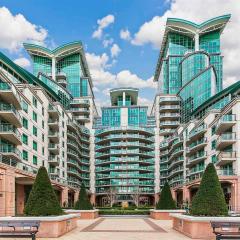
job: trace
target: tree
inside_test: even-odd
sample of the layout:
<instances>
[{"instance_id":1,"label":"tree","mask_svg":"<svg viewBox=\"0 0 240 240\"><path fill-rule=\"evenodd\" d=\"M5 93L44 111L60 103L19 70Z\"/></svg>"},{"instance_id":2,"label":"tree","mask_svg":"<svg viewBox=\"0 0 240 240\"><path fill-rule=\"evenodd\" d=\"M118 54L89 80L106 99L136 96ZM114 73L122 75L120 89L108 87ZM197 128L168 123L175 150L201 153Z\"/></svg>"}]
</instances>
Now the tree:
<instances>
[{"instance_id":1,"label":"tree","mask_svg":"<svg viewBox=\"0 0 240 240\"><path fill-rule=\"evenodd\" d=\"M113 207L113 205L115 202L116 201L117 189L113 187L110 187L106 194L107 194L107 197L110 204L110 207Z\"/></svg>"},{"instance_id":2,"label":"tree","mask_svg":"<svg viewBox=\"0 0 240 240\"><path fill-rule=\"evenodd\" d=\"M135 205L137 206L135 207L139 207L139 200L141 193L139 186L138 186L136 191L134 193L133 192L131 196L133 200Z\"/></svg>"},{"instance_id":3,"label":"tree","mask_svg":"<svg viewBox=\"0 0 240 240\"><path fill-rule=\"evenodd\" d=\"M163 210L176 209L176 205L172 197L171 191L168 182L166 182L162 190L160 195L160 199L156 206L156 209Z\"/></svg>"},{"instance_id":4,"label":"tree","mask_svg":"<svg viewBox=\"0 0 240 240\"><path fill-rule=\"evenodd\" d=\"M190 209L190 213L191 215L202 216L224 216L228 214L228 210L226 202L224 196L222 188L217 175L216 170L213 163L209 163L204 173L197 193L193 199L191 208Z\"/></svg>"},{"instance_id":5,"label":"tree","mask_svg":"<svg viewBox=\"0 0 240 240\"><path fill-rule=\"evenodd\" d=\"M36 178L31 191L25 207L24 212L26 215L33 216L44 216L55 215L59 215L63 214L63 212L59 203L57 199L57 197L51 184L47 171L45 167L40 167L37 174Z\"/></svg>"},{"instance_id":6,"label":"tree","mask_svg":"<svg viewBox=\"0 0 240 240\"><path fill-rule=\"evenodd\" d=\"M84 183L83 184L82 182L81 187L79 194L79 198L77 202L75 203L75 207L73 207L77 210L92 210L93 208L93 207L88 197Z\"/></svg>"}]
</instances>

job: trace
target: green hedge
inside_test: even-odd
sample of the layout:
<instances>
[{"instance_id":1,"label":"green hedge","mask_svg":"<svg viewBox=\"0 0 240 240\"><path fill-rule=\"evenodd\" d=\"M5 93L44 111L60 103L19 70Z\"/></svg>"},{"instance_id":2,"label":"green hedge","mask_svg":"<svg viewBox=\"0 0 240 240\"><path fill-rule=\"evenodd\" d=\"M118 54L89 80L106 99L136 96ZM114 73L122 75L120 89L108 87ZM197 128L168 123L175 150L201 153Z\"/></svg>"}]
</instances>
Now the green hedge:
<instances>
[{"instance_id":1,"label":"green hedge","mask_svg":"<svg viewBox=\"0 0 240 240\"><path fill-rule=\"evenodd\" d=\"M100 209L99 212L100 215L148 215L150 214L149 210L122 210L118 209L104 210Z\"/></svg>"}]
</instances>

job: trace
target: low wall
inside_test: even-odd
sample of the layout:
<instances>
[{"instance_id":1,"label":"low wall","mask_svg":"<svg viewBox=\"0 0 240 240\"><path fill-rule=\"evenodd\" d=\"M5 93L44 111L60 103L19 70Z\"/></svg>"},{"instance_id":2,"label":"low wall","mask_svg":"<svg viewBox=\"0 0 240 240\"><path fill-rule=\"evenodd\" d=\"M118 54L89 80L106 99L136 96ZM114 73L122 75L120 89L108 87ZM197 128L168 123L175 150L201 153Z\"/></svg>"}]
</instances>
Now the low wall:
<instances>
[{"instance_id":1,"label":"low wall","mask_svg":"<svg viewBox=\"0 0 240 240\"><path fill-rule=\"evenodd\" d=\"M77 227L78 214L69 214L60 216L38 217L0 217L0 221L2 220L13 221L20 220L24 221L25 220L40 221L40 225L39 230L36 236L39 238L56 238L61 236L72 230Z\"/></svg>"},{"instance_id":2,"label":"low wall","mask_svg":"<svg viewBox=\"0 0 240 240\"><path fill-rule=\"evenodd\" d=\"M173 220L173 219L170 215L170 214L175 213L177 213L182 214L186 212L185 210L181 210L177 209L173 210L161 210L151 209L150 212L150 217L156 220Z\"/></svg>"},{"instance_id":3,"label":"low wall","mask_svg":"<svg viewBox=\"0 0 240 240\"><path fill-rule=\"evenodd\" d=\"M67 209L69 210L64 210L66 213L71 214L77 214L79 215L79 219L94 219L99 217L99 211L98 209L90 210L83 210Z\"/></svg>"},{"instance_id":4,"label":"low wall","mask_svg":"<svg viewBox=\"0 0 240 240\"><path fill-rule=\"evenodd\" d=\"M198 217L186 215L176 214L170 214L170 215L173 219L173 229L174 229L187 236L191 238L198 239L206 239L210 240L211 239L215 239L215 234L213 234L213 230L212 230L210 222L212 221L219 222L240 222L240 217Z\"/></svg>"}]
</instances>

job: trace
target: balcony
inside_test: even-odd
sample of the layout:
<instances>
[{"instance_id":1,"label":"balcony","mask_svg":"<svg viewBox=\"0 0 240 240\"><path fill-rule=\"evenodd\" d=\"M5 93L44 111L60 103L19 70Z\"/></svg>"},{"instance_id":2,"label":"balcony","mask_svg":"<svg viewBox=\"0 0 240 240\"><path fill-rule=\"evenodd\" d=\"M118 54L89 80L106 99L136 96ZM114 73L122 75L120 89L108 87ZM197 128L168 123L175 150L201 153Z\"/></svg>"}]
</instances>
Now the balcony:
<instances>
[{"instance_id":1,"label":"balcony","mask_svg":"<svg viewBox=\"0 0 240 240\"><path fill-rule=\"evenodd\" d=\"M171 162L172 159L177 157L181 155L181 153L182 155L184 151L183 147L179 147L175 149L170 155L169 159Z\"/></svg>"},{"instance_id":2,"label":"balcony","mask_svg":"<svg viewBox=\"0 0 240 240\"><path fill-rule=\"evenodd\" d=\"M59 145L54 143L49 143L48 145L48 149L51 153L58 154L59 152Z\"/></svg>"},{"instance_id":3,"label":"balcony","mask_svg":"<svg viewBox=\"0 0 240 240\"><path fill-rule=\"evenodd\" d=\"M75 108L71 108L69 109L73 114L77 116L78 115L87 114L91 113L90 112L89 108L85 107L77 107Z\"/></svg>"},{"instance_id":4,"label":"balcony","mask_svg":"<svg viewBox=\"0 0 240 240\"><path fill-rule=\"evenodd\" d=\"M176 104L180 102L180 98L178 97L160 97L159 101L160 103L160 105L165 104Z\"/></svg>"},{"instance_id":5,"label":"balcony","mask_svg":"<svg viewBox=\"0 0 240 240\"><path fill-rule=\"evenodd\" d=\"M169 145L168 141L164 141L160 143L160 149L163 149L168 147Z\"/></svg>"},{"instance_id":6,"label":"balcony","mask_svg":"<svg viewBox=\"0 0 240 240\"><path fill-rule=\"evenodd\" d=\"M187 158L187 166L190 167L191 167L191 166L203 161L207 158L207 152L203 151L199 152L198 152L191 156Z\"/></svg>"},{"instance_id":7,"label":"balcony","mask_svg":"<svg viewBox=\"0 0 240 240\"><path fill-rule=\"evenodd\" d=\"M48 135L49 140L50 140L55 143L58 142L59 142L59 132L55 131L50 131L49 130Z\"/></svg>"},{"instance_id":8,"label":"balcony","mask_svg":"<svg viewBox=\"0 0 240 240\"><path fill-rule=\"evenodd\" d=\"M159 107L160 113L163 112L178 112L180 110L180 106L178 105L163 105L165 106L161 106Z\"/></svg>"},{"instance_id":9,"label":"balcony","mask_svg":"<svg viewBox=\"0 0 240 240\"><path fill-rule=\"evenodd\" d=\"M49 174L51 179L53 179L59 176L59 174L56 168L49 168Z\"/></svg>"},{"instance_id":10,"label":"balcony","mask_svg":"<svg viewBox=\"0 0 240 240\"><path fill-rule=\"evenodd\" d=\"M204 123L203 125L198 126L200 127L195 128L191 131L190 132L188 136L187 142L188 141L193 141L198 138L201 137L202 137L202 135L207 131L207 127Z\"/></svg>"},{"instance_id":11,"label":"balcony","mask_svg":"<svg viewBox=\"0 0 240 240\"><path fill-rule=\"evenodd\" d=\"M48 158L48 163L55 166L59 166L60 161L59 157L50 155Z\"/></svg>"},{"instance_id":12,"label":"balcony","mask_svg":"<svg viewBox=\"0 0 240 240\"><path fill-rule=\"evenodd\" d=\"M173 133L177 130L173 129L160 129L159 133L161 136L168 135L174 134Z\"/></svg>"},{"instance_id":13,"label":"balcony","mask_svg":"<svg viewBox=\"0 0 240 240\"><path fill-rule=\"evenodd\" d=\"M11 104L17 109L21 109L21 102L20 97L15 87L9 83L5 82L0 82L0 98L5 102Z\"/></svg>"},{"instance_id":14,"label":"balcony","mask_svg":"<svg viewBox=\"0 0 240 240\"><path fill-rule=\"evenodd\" d=\"M236 115L232 115L233 114L229 115L223 115L219 120L216 126L216 134L220 134L224 132L236 124Z\"/></svg>"},{"instance_id":15,"label":"balcony","mask_svg":"<svg viewBox=\"0 0 240 240\"><path fill-rule=\"evenodd\" d=\"M21 127L21 118L18 112L14 106L12 104L0 103L0 117L6 121L7 122L17 127Z\"/></svg>"},{"instance_id":16,"label":"balcony","mask_svg":"<svg viewBox=\"0 0 240 240\"><path fill-rule=\"evenodd\" d=\"M216 162L216 166L221 166L234 162L232 161L236 161L236 152L234 151L230 152L220 152L218 156L218 161Z\"/></svg>"},{"instance_id":17,"label":"balcony","mask_svg":"<svg viewBox=\"0 0 240 240\"><path fill-rule=\"evenodd\" d=\"M10 124L6 123L2 123L1 125L0 123L0 136L1 138L6 140L16 145L20 145L21 143L21 135L17 128L14 126Z\"/></svg>"},{"instance_id":18,"label":"balcony","mask_svg":"<svg viewBox=\"0 0 240 240\"><path fill-rule=\"evenodd\" d=\"M68 86L67 85L67 77L65 73L61 72L60 72L56 74L56 81L64 87Z\"/></svg>"},{"instance_id":19,"label":"balcony","mask_svg":"<svg viewBox=\"0 0 240 240\"><path fill-rule=\"evenodd\" d=\"M218 175L221 176L232 176L236 175L235 171L233 170L235 169L218 169L217 172Z\"/></svg>"},{"instance_id":20,"label":"balcony","mask_svg":"<svg viewBox=\"0 0 240 240\"><path fill-rule=\"evenodd\" d=\"M52 128L50 129L59 130L59 123L58 119L53 119L49 118L48 121L48 126Z\"/></svg>"},{"instance_id":21,"label":"balcony","mask_svg":"<svg viewBox=\"0 0 240 240\"><path fill-rule=\"evenodd\" d=\"M160 151L160 155L161 157L165 156L169 154L169 151L167 150L163 150L165 151Z\"/></svg>"},{"instance_id":22,"label":"balcony","mask_svg":"<svg viewBox=\"0 0 240 240\"><path fill-rule=\"evenodd\" d=\"M166 127L167 128L172 127L176 127L181 124L180 123L179 121L162 121L161 120L160 125L161 128Z\"/></svg>"},{"instance_id":23,"label":"balcony","mask_svg":"<svg viewBox=\"0 0 240 240\"><path fill-rule=\"evenodd\" d=\"M74 116L74 120L79 121L86 122L90 121L90 120L89 116L81 115L79 116Z\"/></svg>"},{"instance_id":24,"label":"balcony","mask_svg":"<svg viewBox=\"0 0 240 240\"><path fill-rule=\"evenodd\" d=\"M180 118L180 114L178 113L161 113L159 117L161 121L162 120L175 120Z\"/></svg>"},{"instance_id":25,"label":"balcony","mask_svg":"<svg viewBox=\"0 0 240 240\"><path fill-rule=\"evenodd\" d=\"M21 161L22 157L21 159L21 153L14 145L6 144L0 144L0 152L2 156L9 159L13 159L17 161Z\"/></svg>"},{"instance_id":26,"label":"balcony","mask_svg":"<svg viewBox=\"0 0 240 240\"><path fill-rule=\"evenodd\" d=\"M89 106L90 104L89 100L87 99L75 99L73 100L72 100L70 104L72 105L70 106Z\"/></svg>"},{"instance_id":27,"label":"balcony","mask_svg":"<svg viewBox=\"0 0 240 240\"><path fill-rule=\"evenodd\" d=\"M50 117L54 119L60 118L59 117L60 113L59 112L57 109L57 107L49 104L48 111Z\"/></svg>"},{"instance_id":28,"label":"balcony","mask_svg":"<svg viewBox=\"0 0 240 240\"><path fill-rule=\"evenodd\" d=\"M224 148L230 145L231 145L236 142L236 133L224 133L220 135L217 140L217 144L216 146L218 150L219 148L219 150Z\"/></svg>"},{"instance_id":29,"label":"balcony","mask_svg":"<svg viewBox=\"0 0 240 240\"><path fill-rule=\"evenodd\" d=\"M197 151L198 151L203 148L207 145L207 138L203 138L201 139L196 141L190 144L187 151L188 154L191 154Z\"/></svg>"}]
</instances>

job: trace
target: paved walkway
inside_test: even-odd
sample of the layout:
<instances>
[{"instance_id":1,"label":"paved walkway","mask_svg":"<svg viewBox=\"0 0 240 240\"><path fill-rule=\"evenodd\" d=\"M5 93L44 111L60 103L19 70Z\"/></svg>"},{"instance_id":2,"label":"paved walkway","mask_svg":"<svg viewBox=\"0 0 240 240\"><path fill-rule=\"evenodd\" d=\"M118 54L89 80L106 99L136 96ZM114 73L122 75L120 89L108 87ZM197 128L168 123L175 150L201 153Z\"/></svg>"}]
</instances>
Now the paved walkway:
<instances>
[{"instance_id":1,"label":"paved walkway","mask_svg":"<svg viewBox=\"0 0 240 240\"><path fill-rule=\"evenodd\" d=\"M128 217L122 218L115 217L113 218L99 218L95 220L78 220L78 227L72 231L56 240L189 240L191 239L175 231L171 227L173 222L169 221L153 220L149 218L132 218ZM45 238L41 240L51 240Z\"/></svg>"}]
</instances>

